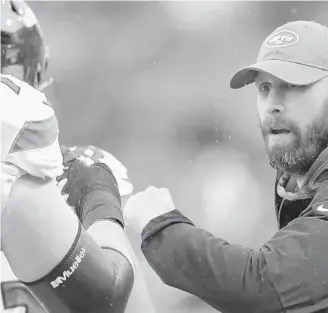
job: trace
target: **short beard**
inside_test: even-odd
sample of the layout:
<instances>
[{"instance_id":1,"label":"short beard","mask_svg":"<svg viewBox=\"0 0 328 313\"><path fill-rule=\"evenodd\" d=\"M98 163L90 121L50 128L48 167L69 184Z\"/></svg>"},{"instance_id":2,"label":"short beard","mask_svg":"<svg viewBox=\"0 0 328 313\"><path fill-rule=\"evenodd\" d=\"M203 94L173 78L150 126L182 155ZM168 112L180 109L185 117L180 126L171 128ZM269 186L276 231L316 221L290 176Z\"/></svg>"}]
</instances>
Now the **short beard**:
<instances>
[{"instance_id":1,"label":"short beard","mask_svg":"<svg viewBox=\"0 0 328 313\"><path fill-rule=\"evenodd\" d=\"M302 131L294 126L293 133L297 136L297 140L293 144L280 147L273 147L271 150L266 144L267 153L271 166L276 169L297 176L302 176L308 172L314 162L318 157L322 151L328 147L328 104L323 111L323 115L304 131ZM265 129L262 129L262 132L265 136Z\"/></svg>"}]
</instances>

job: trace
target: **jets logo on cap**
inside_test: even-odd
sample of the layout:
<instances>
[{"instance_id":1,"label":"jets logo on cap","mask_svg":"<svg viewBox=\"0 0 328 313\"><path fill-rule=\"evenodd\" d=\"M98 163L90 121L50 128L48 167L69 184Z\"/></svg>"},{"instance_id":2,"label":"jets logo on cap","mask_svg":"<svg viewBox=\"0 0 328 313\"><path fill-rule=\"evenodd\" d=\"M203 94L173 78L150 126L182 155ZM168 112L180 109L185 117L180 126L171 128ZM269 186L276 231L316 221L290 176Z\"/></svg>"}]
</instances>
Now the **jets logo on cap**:
<instances>
[{"instance_id":1,"label":"jets logo on cap","mask_svg":"<svg viewBox=\"0 0 328 313\"><path fill-rule=\"evenodd\" d=\"M270 35L266 41L265 46L269 48L274 48L285 47L290 46L296 44L299 40L299 36L295 33L291 31L285 30L272 34L271 37Z\"/></svg>"}]
</instances>

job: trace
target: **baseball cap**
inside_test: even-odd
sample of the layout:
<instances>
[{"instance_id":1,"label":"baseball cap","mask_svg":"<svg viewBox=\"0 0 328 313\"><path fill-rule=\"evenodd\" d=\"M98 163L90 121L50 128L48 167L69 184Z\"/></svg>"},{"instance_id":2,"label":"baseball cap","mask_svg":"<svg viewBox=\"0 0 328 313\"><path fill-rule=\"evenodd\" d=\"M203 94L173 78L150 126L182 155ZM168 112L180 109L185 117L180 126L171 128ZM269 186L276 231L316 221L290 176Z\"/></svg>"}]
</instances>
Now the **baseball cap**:
<instances>
[{"instance_id":1,"label":"baseball cap","mask_svg":"<svg viewBox=\"0 0 328 313\"><path fill-rule=\"evenodd\" d=\"M294 85L308 85L328 76L328 27L312 21L294 21L280 26L265 39L261 47L256 63L245 67L239 70L232 78L229 85L233 89L238 89L254 82L256 77L259 72L266 72L282 80Z\"/></svg>"}]
</instances>

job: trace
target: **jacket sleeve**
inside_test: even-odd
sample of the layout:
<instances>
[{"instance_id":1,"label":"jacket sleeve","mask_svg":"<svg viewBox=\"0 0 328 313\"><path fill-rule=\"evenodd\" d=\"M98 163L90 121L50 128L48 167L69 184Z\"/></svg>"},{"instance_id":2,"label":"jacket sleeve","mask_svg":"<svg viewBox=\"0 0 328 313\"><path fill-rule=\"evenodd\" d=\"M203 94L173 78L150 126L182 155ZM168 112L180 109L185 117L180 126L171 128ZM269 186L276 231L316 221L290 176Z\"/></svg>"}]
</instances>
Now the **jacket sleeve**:
<instances>
[{"instance_id":1,"label":"jacket sleeve","mask_svg":"<svg viewBox=\"0 0 328 313\"><path fill-rule=\"evenodd\" d=\"M178 211L175 210L152 219L143 230L142 237L142 251L150 265L165 284L185 291L197 296L214 308L224 313L255 312L265 313L292 312L309 312L313 309L312 305L324 295L321 291L328 277L325 263L322 257L322 249L328 249L328 233L324 236L320 228L325 229L326 223L316 219L298 219L276 233L274 237L258 250L249 249L238 245L232 244L221 238L216 238L208 232L198 228ZM313 287L320 288L314 291Z\"/></svg>"},{"instance_id":2,"label":"jacket sleeve","mask_svg":"<svg viewBox=\"0 0 328 313\"><path fill-rule=\"evenodd\" d=\"M229 243L223 239L212 236L209 232L199 229L193 225L191 221L184 217L179 211L175 210L154 219L144 228L143 234L142 250L148 262L164 283L197 296L216 309L225 312L267 312L258 308L264 303L269 302L272 308L271 312L279 312L281 307L276 293L268 279L264 279L261 273L265 267L265 261L260 252Z\"/></svg>"}]
</instances>

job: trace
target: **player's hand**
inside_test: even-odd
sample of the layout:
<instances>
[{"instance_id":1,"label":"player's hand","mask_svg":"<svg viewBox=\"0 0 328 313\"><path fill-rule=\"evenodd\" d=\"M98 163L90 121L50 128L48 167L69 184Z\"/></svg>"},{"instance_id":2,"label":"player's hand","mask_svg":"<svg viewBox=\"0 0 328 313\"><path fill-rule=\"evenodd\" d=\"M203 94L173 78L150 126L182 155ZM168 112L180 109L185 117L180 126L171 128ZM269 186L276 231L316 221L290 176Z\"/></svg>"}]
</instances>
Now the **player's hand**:
<instances>
[{"instance_id":1,"label":"player's hand","mask_svg":"<svg viewBox=\"0 0 328 313\"><path fill-rule=\"evenodd\" d=\"M123 211L123 216L126 224L136 231L141 233L144 227L154 218L161 215L169 212L175 209L175 207L170 193L168 189L164 188L158 188L151 186L144 191L136 194L131 197L127 202Z\"/></svg>"},{"instance_id":2,"label":"player's hand","mask_svg":"<svg viewBox=\"0 0 328 313\"><path fill-rule=\"evenodd\" d=\"M79 146L67 147L63 146L61 147L63 156L64 173L58 179L58 185L64 197L68 197L67 185L67 181L68 167L77 159L78 159L86 164L98 163L102 163L106 165L111 170L115 177L117 181L119 190L122 200L122 206L127 199L127 198L131 196L133 192L133 186L129 180L126 167L112 155L106 151L91 145L87 146Z\"/></svg>"},{"instance_id":3,"label":"player's hand","mask_svg":"<svg viewBox=\"0 0 328 313\"><path fill-rule=\"evenodd\" d=\"M82 222L86 216L84 213L90 213L88 212L82 212L89 195L90 195L95 191L103 191L110 195L111 201L111 205L119 210L121 209L121 200L116 179L108 166L103 163L95 163L89 159L78 158L71 162L70 162L65 174L67 177L67 181L65 185L65 190L61 191L68 194L67 203L74 208L76 213Z\"/></svg>"}]
</instances>

